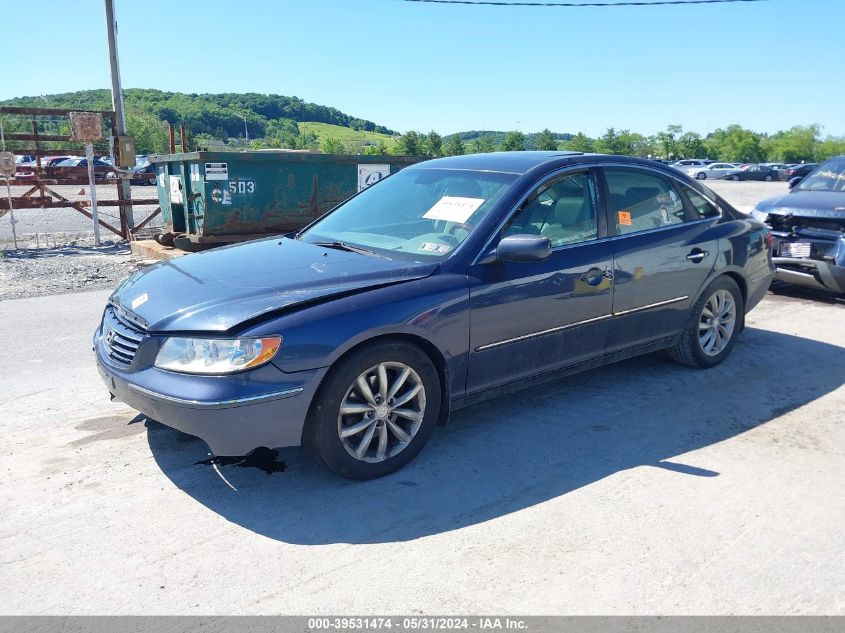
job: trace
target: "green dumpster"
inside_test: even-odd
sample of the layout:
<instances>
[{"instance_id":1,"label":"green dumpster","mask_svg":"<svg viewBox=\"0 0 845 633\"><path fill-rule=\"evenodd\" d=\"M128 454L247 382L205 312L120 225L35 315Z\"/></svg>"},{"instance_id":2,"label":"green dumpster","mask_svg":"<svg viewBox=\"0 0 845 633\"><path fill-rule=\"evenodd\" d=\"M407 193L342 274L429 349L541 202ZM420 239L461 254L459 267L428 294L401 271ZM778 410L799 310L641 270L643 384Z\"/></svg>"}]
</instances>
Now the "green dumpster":
<instances>
[{"instance_id":1,"label":"green dumpster","mask_svg":"<svg viewBox=\"0 0 845 633\"><path fill-rule=\"evenodd\" d=\"M412 156L379 156L333 155L300 152L270 150L242 152L219 152L207 151L151 156L150 161L156 165L158 192L165 228L158 241L180 245L210 243L228 243L296 230L369 185L388 175L424 159Z\"/></svg>"}]
</instances>

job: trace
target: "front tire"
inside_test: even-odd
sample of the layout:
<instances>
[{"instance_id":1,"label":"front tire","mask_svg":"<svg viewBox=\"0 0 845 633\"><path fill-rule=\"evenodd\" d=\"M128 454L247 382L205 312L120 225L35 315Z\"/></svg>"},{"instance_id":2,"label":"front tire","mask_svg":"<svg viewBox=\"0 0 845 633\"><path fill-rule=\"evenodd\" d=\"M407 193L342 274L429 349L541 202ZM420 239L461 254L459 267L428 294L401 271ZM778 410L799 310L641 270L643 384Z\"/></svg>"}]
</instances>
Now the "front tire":
<instances>
[{"instance_id":1,"label":"front tire","mask_svg":"<svg viewBox=\"0 0 845 633\"><path fill-rule=\"evenodd\" d=\"M699 180L706 180L707 178L707 174L703 172L699 172L696 176L696 179Z\"/></svg>"},{"instance_id":2,"label":"front tire","mask_svg":"<svg viewBox=\"0 0 845 633\"><path fill-rule=\"evenodd\" d=\"M315 398L303 436L303 443L327 467L341 476L358 480L374 479L394 472L410 462L421 450L433 432L440 409L441 387L437 371L428 356L416 346L398 341L384 341L361 347L342 359L331 370Z\"/></svg>"},{"instance_id":3,"label":"front tire","mask_svg":"<svg viewBox=\"0 0 845 633\"><path fill-rule=\"evenodd\" d=\"M709 368L720 364L731 353L739 333L744 328L744 302L739 288L734 280L726 276L715 279L707 287L691 310L687 323L677 343L669 349L670 356L679 363L698 368Z\"/></svg>"},{"instance_id":4,"label":"front tire","mask_svg":"<svg viewBox=\"0 0 845 633\"><path fill-rule=\"evenodd\" d=\"M735 182L740 180L740 177L736 175L735 175L731 177L731 180L735 181Z\"/></svg>"},{"instance_id":5,"label":"front tire","mask_svg":"<svg viewBox=\"0 0 845 633\"><path fill-rule=\"evenodd\" d=\"M767 182L771 182L773 181L773 177L770 175L766 175L765 180Z\"/></svg>"}]
</instances>

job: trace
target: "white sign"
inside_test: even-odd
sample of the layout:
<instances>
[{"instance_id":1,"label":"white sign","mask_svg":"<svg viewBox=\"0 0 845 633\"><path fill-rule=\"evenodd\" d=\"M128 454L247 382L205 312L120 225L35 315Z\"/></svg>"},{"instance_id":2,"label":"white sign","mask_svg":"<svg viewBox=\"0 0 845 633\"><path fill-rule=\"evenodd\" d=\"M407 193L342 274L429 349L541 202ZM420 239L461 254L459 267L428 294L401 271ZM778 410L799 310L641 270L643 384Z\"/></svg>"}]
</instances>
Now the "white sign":
<instances>
[{"instance_id":1,"label":"white sign","mask_svg":"<svg viewBox=\"0 0 845 633\"><path fill-rule=\"evenodd\" d=\"M390 165L363 164L358 164L358 193L390 174Z\"/></svg>"},{"instance_id":2,"label":"white sign","mask_svg":"<svg viewBox=\"0 0 845 633\"><path fill-rule=\"evenodd\" d=\"M183 201L182 188L179 176L174 176L169 176L170 192L170 202L173 204L181 204Z\"/></svg>"},{"instance_id":3,"label":"white sign","mask_svg":"<svg viewBox=\"0 0 845 633\"><path fill-rule=\"evenodd\" d=\"M200 177L199 164L190 164L190 178L191 182L200 182L201 178Z\"/></svg>"},{"instance_id":4,"label":"white sign","mask_svg":"<svg viewBox=\"0 0 845 633\"><path fill-rule=\"evenodd\" d=\"M227 163L205 163L205 178L207 181L214 180L228 180L228 167Z\"/></svg>"},{"instance_id":5,"label":"white sign","mask_svg":"<svg viewBox=\"0 0 845 633\"><path fill-rule=\"evenodd\" d=\"M486 201L482 198L477 198L444 196L428 211L422 217L435 220L442 220L460 223L465 223L469 217Z\"/></svg>"}]
</instances>

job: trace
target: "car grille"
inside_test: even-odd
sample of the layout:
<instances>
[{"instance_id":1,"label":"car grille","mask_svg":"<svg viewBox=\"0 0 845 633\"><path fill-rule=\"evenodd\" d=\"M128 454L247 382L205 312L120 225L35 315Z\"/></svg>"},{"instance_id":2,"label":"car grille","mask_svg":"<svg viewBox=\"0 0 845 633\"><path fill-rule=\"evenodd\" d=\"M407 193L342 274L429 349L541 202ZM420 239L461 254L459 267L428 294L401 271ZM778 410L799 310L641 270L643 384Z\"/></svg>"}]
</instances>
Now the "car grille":
<instances>
[{"instance_id":1,"label":"car grille","mask_svg":"<svg viewBox=\"0 0 845 633\"><path fill-rule=\"evenodd\" d=\"M113 306L109 305L105 310L102 332L102 339L104 347L110 359L121 365L131 365L138 348L145 336L144 332L117 313Z\"/></svg>"},{"instance_id":2,"label":"car grille","mask_svg":"<svg viewBox=\"0 0 845 633\"><path fill-rule=\"evenodd\" d=\"M845 222L839 219L816 218L810 217L797 217L790 215L771 214L768 218L768 222L774 231L793 232L800 234L805 233L810 237L818 237L835 240L839 238L845 230Z\"/></svg>"}]
</instances>

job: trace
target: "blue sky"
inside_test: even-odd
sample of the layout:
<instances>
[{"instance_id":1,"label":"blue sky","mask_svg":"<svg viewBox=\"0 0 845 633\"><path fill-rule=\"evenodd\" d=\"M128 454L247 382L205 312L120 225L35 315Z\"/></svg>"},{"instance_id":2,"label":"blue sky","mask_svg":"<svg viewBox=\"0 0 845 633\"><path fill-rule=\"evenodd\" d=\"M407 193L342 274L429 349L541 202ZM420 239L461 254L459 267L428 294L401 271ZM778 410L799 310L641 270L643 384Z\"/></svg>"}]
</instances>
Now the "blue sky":
<instances>
[{"instance_id":1,"label":"blue sky","mask_svg":"<svg viewBox=\"0 0 845 633\"><path fill-rule=\"evenodd\" d=\"M668 7L560 8L443 6L387 0L116 0L123 86L190 92L259 92L292 95L374 121L400 131L434 129L443 134L470 129L582 131L595 136L611 125L650 134L672 123L703 134L734 122L765 133L799 124L821 123L826 134L845 135L845 81L841 71L845 46L845 0L773 0L758 3ZM0 68L0 99L109 86L103 3L99 0L38 0L36 12L29 2L4 3L0 31L12 62Z\"/></svg>"}]
</instances>

